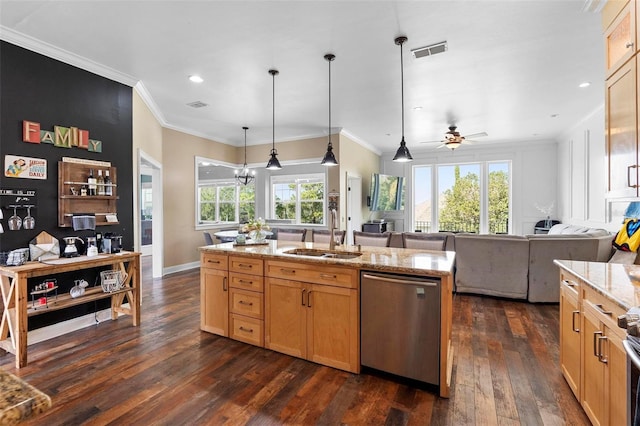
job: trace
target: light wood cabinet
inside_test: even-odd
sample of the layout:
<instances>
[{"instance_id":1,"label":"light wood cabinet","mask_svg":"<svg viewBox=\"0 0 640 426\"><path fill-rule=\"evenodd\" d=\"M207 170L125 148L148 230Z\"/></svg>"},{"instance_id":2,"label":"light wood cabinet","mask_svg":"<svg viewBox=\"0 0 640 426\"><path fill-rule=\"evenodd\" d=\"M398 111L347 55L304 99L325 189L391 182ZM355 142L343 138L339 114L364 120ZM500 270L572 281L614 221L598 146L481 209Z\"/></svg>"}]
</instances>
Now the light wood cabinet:
<instances>
[{"instance_id":1,"label":"light wood cabinet","mask_svg":"<svg viewBox=\"0 0 640 426\"><path fill-rule=\"evenodd\" d=\"M622 344L625 332L617 327L615 319L624 313L621 308L601 295L585 286L583 290L582 351L583 366L582 375L583 390L581 403L588 417L594 425L620 425L627 424L626 357Z\"/></svg>"},{"instance_id":2,"label":"light wood cabinet","mask_svg":"<svg viewBox=\"0 0 640 426\"><path fill-rule=\"evenodd\" d=\"M560 271L560 361L562 373L593 425L611 426L627 424L627 396L626 375L627 361L622 342L625 337L625 331L617 327L616 318L624 313L623 309L595 290L579 277L565 270Z\"/></svg>"},{"instance_id":3,"label":"light wood cabinet","mask_svg":"<svg viewBox=\"0 0 640 426\"><path fill-rule=\"evenodd\" d=\"M224 255L202 252L201 257L200 284L201 288L201 330L223 336L229 336L229 308L228 275L227 265L228 261L228 257Z\"/></svg>"},{"instance_id":4,"label":"light wood cabinet","mask_svg":"<svg viewBox=\"0 0 640 426\"><path fill-rule=\"evenodd\" d=\"M229 258L229 275L230 281L229 306L230 338L258 346L264 346L264 275L263 259L232 255Z\"/></svg>"},{"instance_id":5,"label":"light wood cabinet","mask_svg":"<svg viewBox=\"0 0 640 426\"><path fill-rule=\"evenodd\" d=\"M627 61L636 53L637 49L636 12L636 1L616 1L608 1L603 10L602 14L604 31L605 51L606 77L609 78Z\"/></svg>"},{"instance_id":6,"label":"light wood cabinet","mask_svg":"<svg viewBox=\"0 0 640 426\"><path fill-rule=\"evenodd\" d=\"M561 271L560 296L560 364L562 373L578 401L581 397L581 332L580 328L581 324L581 309L578 290L580 287L580 282L573 276Z\"/></svg>"},{"instance_id":7,"label":"light wood cabinet","mask_svg":"<svg viewBox=\"0 0 640 426\"><path fill-rule=\"evenodd\" d=\"M638 111L638 92L637 79L638 75L637 58L633 58L619 69L606 83L605 106L605 123L607 175L607 198L615 198L634 197L638 196L639 181L638 150L638 127L637 123Z\"/></svg>"},{"instance_id":8,"label":"light wood cabinet","mask_svg":"<svg viewBox=\"0 0 640 426\"><path fill-rule=\"evenodd\" d=\"M115 167L111 167L89 164L59 161L58 166L58 227L72 227L72 218L74 214L85 213L95 213L96 226L113 225L118 225L117 216L117 171ZM111 195L81 195L81 188L87 185L87 177L91 169L97 177L98 170L109 171L111 182L109 186L111 190Z\"/></svg>"},{"instance_id":9,"label":"light wood cabinet","mask_svg":"<svg viewBox=\"0 0 640 426\"><path fill-rule=\"evenodd\" d=\"M351 372L359 373L359 310L357 270L351 268L331 267L327 266L320 269L315 265L293 262L267 261L265 265L267 277L266 281L265 322L265 347L280 352Z\"/></svg>"}]
</instances>

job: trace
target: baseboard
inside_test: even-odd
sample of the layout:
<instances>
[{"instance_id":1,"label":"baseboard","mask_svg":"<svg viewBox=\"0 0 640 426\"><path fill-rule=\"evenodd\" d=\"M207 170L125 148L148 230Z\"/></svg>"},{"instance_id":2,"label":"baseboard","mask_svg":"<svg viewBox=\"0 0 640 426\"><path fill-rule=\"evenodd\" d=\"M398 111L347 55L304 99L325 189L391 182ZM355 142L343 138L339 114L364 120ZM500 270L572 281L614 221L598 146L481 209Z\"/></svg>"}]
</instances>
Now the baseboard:
<instances>
[{"instance_id":1,"label":"baseboard","mask_svg":"<svg viewBox=\"0 0 640 426\"><path fill-rule=\"evenodd\" d=\"M163 268L163 275L172 274L172 273L181 272L193 269L196 269L200 267L200 263L198 260L197 262L193 262L179 265L171 266L172 267Z\"/></svg>"}]
</instances>

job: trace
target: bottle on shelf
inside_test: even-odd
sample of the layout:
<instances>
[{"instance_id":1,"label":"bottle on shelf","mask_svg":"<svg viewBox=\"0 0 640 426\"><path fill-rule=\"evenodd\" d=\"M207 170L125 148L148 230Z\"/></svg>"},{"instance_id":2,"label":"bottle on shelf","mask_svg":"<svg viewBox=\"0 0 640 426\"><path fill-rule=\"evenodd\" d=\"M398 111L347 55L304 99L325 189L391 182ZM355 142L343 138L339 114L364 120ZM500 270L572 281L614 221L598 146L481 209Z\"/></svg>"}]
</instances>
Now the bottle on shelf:
<instances>
[{"instance_id":1,"label":"bottle on shelf","mask_svg":"<svg viewBox=\"0 0 640 426\"><path fill-rule=\"evenodd\" d=\"M105 196L105 192L104 179L102 175L102 170L98 170L97 185L97 195L101 196Z\"/></svg>"},{"instance_id":2,"label":"bottle on shelf","mask_svg":"<svg viewBox=\"0 0 640 426\"><path fill-rule=\"evenodd\" d=\"M112 182L110 178L110 174L109 170L105 170L104 184L105 194L103 195L112 196L113 194L113 187L111 186Z\"/></svg>"},{"instance_id":3,"label":"bottle on shelf","mask_svg":"<svg viewBox=\"0 0 640 426\"><path fill-rule=\"evenodd\" d=\"M97 195L96 192L96 187L97 181L93 173L93 169L90 169L90 171L87 179L88 189L88 194L89 196L93 196Z\"/></svg>"},{"instance_id":4,"label":"bottle on shelf","mask_svg":"<svg viewBox=\"0 0 640 426\"><path fill-rule=\"evenodd\" d=\"M84 185L81 187L81 191L80 195L83 196L87 196L87 187L88 186Z\"/></svg>"}]
</instances>

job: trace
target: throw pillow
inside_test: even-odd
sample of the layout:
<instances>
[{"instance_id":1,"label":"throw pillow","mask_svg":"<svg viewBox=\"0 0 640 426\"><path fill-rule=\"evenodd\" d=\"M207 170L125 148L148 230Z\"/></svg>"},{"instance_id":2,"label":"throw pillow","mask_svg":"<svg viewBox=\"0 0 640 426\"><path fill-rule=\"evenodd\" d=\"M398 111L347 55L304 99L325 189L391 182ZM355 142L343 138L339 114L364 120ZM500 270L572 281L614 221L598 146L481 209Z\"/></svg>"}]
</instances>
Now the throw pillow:
<instances>
[{"instance_id":1,"label":"throw pillow","mask_svg":"<svg viewBox=\"0 0 640 426\"><path fill-rule=\"evenodd\" d=\"M625 219L622 227L613 240L612 244L615 249L631 252L637 252L640 245L640 219Z\"/></svg>"}]
</instances>

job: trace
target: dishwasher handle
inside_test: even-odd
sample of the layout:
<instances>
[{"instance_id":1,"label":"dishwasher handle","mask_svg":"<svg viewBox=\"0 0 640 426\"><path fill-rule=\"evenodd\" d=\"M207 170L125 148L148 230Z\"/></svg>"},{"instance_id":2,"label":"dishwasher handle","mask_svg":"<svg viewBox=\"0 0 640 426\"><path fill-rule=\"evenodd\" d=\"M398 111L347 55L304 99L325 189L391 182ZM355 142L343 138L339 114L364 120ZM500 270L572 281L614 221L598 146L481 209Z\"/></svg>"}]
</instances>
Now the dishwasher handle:
<instances>
[{"instance_id":1,"label":"dishwasher handle","mask_svg":"<svg viewBox=\"0 0 640 426\"><path fill-rule=\"evenodd\" d=\"M383 276L367 274L362 275L363 278L397 284L407 284L408 282L429 287L438 287L438 282L422 281L419 280L405 279L406 280L385 277Z\"/></svg>"}]
</instances>

